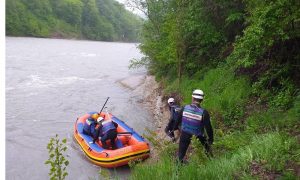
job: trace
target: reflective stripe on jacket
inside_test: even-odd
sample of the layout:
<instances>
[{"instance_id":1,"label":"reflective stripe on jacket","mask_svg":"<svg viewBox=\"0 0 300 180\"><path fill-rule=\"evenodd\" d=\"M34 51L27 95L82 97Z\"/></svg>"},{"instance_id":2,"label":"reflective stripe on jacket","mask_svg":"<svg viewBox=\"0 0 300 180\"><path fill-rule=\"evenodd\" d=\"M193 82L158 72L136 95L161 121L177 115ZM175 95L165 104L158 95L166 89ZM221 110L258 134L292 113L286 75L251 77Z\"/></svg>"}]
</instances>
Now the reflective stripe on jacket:
<instances>
[{"instance_id":1,"label":"reflective stripe on jacket","mask_svg":"<svg viewBox=\"0 0 300 180\"><path fill-rule=\"evenodd\" d=\"M112 129L116 129L116 128L111 120L106 120L102 122L101 134L103 135L108 132L108 131Z\"/></svg>"},{"instance_id":2,"label":"reflective stripe on jacket","mask_svg":"<svg viewBox=\"0 0 300 180\"><path fill-rule=\"evenodd\" d=\"M85 122L83 127L84 131L90 135L93 135L94 136L96 129L95 131L96 126L96 122L91 118L86 119L86 122Z\"/></svg>"},{"instance_id":3,"label":"reflective stripe on jacket","mask_svg":"<svg viewBox=\"0 0 300 180\"><path fill-rule=\"evenodd\" d=\"M204 123L203 122L203 115L204 109L200 108L195 105L186 105L184 108L182 116L182 131L183 131L190 134L198 136L202 136L203 134Z\"/></svg>"}]
</instances>

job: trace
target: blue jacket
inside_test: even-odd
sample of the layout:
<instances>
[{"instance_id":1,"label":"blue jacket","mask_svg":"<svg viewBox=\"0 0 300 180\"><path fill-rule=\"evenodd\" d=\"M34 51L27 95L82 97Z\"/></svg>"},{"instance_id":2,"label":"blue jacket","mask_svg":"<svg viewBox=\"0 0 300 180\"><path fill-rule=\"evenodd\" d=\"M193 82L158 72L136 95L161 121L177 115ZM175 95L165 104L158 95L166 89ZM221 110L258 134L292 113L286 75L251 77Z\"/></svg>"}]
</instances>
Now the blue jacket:
<instances>
[{"instance_id":1,"label":"blue jacket","mask_svg":"<svg viewBox=\"0 0 300 180\"><path fill-rule=\"evenodd\" d=\"M178 122L177 121L179 120L181 111L181 107L177 105L173 105L169 107L170 113L170 121Z\"/></svg>"},{"instance_id":2,"label":"blue jacket","mask_svg":"<svg viewBox=\"0 0 300 180\"><path fill-rule=\"evenodd\" d=\"M210 116L208 112L204 109L200 107L199 107L195 104L190 104L192 105L187 105L183 108L180 119L181 119L182 127L181 125L181 130L189 134L197 136L205 136L204 131L205 130L208 137L208 142L212 143L214 139L213 135L213 131L210 120Z\"/></svg>"},{"instance_id":3,"label":"blue jacket","mask_svg":"<svg viewBox=\"0 0 300 180\"><path fill-rule=\"evenodd\" d=\"M110 120L105 120L105 122L104 120L100 126L100 136L104 136L109 130L115 130L117 128L118 124Z\"/></svg>"},{"instance_id":4,"label":"blue jacket","mask_svg":"<svg viewBox=\"0 0 300 180\"><path fill-rule=\"evenodd\" d=\"M204 126L203 121L203 109L198 107L194 105L186 105L183 110L182 119L182 131L198 136L200 135L201 137L203 134L203 130Z\"/></svg>"},{"instance_id":5,"label":"blue jacket","mask_svg":"<svg viewBox=\"0 0 300 180\"><path fill-rule=\"evenodd\" d=\"M96 125L97 125L96 121L91 118L92 117L89 117L84 124L83 128L83 132L86 134L91 136L95 138L97 135Z\"/></svg>"}]
</instances>

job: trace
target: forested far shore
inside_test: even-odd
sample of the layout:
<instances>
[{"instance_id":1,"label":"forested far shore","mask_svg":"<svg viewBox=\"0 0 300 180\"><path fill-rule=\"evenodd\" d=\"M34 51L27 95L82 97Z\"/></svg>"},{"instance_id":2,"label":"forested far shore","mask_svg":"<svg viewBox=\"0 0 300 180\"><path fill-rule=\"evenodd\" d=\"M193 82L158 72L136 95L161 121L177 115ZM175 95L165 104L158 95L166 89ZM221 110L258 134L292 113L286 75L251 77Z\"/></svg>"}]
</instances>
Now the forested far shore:
<instances>
[{"instance_id":1,"label":"forested far shore","mask_svg":"<svg viewBox=\"0 0 300 180\"><path fill-rule=\"evenodd\" d=\"M70 38L85 39L107 41L113 41L138 42L138 35L143 21L141 18L125 9L124 5L112 0L10 0L6 2L6 35L11 36L22 36L60 38Z\"/></svg>"}]
</instances>

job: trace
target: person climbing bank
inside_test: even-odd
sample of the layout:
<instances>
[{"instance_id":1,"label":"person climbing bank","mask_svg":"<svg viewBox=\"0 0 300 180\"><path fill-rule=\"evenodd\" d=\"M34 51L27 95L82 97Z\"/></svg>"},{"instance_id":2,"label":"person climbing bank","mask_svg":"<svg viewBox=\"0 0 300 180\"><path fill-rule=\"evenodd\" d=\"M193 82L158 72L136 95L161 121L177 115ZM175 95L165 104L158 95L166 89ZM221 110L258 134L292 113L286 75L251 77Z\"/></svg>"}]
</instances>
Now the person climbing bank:
<instances>
[{"instance_id":1,"label":"person climbing bank","mask_svg":"<svg viewBox=\"0 0 300 180\"><path fill-rule=\"evenodd\" d=\"M170 114L170 116L169 121L165 129L165 133L171 138L172 138L173 143L175 140L175 136L174 131L180 129L178 128L179 124L179 119L181 111L181 107L175 104L175 100L174 98L170 98L168 99L168 103Z\"/></svg>"},{"instance_id":2,"label":"person climbing bank","mask_svg":"<svg viewBox=\"0 0 300 180\"><path fill-rule=\"evenodd\" d=\"M201 143L205 148L207 156L210 152L210 147L213 143L213 131L210 120L210 116L207 110L203 109L200 105L204 98L204 94L202 90L197 89L193 91L192 98L192 103L189 105L184 106L180 117L182 125L181 126L181 134L180 138L179 147L178 158L180 162L183 162L184 157L186 154L186 152L191 141L192 136L195 135L196 137ZM206 133L208 137L208 139L207 139L204 131L206 131Z\"/></svg>"},{"instance_id":3,"label":"person climbing bank","mask_svg":"<svg viewBox=\"0 0 300 180\"><path fill-rule=\"evenodd\" d=\"M83 129L83 133L92 137L93 139L93 141L88 143L96 143L94 142L98 139L99 135L99 130L96 128L97 124L97 119L98 119L100 115L97 113L93 113L95 114L91 114L90 117L87 118L85 123L84 124Z\"/></svg>"},{"instance_id":4,"label":"person climbing bank","mask_svg":"<svg viewBox=\"0 0 300 180\"><path fill-rule=\"evenodd\" d=\"M116 149L115 142L115 141L117 137L117 130L118 124L114 122L110 119L103 120L105 119L101 117L99 117L97 121L98 121L100 126L99 127L99 134L101 138L102 147L105 149L107 149L109 148L107 144L106 143L107 140L111 140L110 141L112 148L112 149Z\"/></svg>"}]
</instances>

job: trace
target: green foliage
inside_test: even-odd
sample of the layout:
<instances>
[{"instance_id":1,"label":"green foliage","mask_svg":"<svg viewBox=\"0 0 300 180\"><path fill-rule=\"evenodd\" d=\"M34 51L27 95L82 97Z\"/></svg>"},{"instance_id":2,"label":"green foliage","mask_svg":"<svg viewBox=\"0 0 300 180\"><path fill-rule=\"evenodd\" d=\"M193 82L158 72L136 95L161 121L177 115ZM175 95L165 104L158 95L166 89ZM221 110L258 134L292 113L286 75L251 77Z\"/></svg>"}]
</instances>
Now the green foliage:
<instances>
[{"instance_id":1,"label":"green foliage","mask_svg":"<svg viewBox=\"0 0 300 180\"><path fill-rule=\"evenodd\" d=\"M21 2L18 0L11 0L13 1L8 1L6 4L6 16L10 17L6 19L6 32L7 32L12 35L25 35L30 36L35 35L39 37L46 37L49 33L49 27L43 22L39 21L35 15L32 12L28 11L27 7Z\"/></svg>"},{"instance_id":2,"label":"green foliage","mask_svg":"<svg viewBox=\"0 0 300 180\"><path fill-rule=\"evenodd\" d=\"M234 131L232 132L228 132L225 134L221 135L216 133L216 138L215 142L213 146L214 150L214 154L217 156L219 156L225 153L231 152L235 152L237 150L241 147L243 147L249 144L249 139L251 139L253 135L254 134L249 131L249 132Z\"/></svg>"},{"instance_id":3,"label":"green foliage","mask_svg":"<svg viewBox=\"0 0 300 180\"><path fill-rule=\"evenodd\" d=\"M221 66L215 69L211 69L204 75L200 75L196 74L192 79L188 77L184 76L181 81L180 85L178 85L178 81L169 79L165 82L171 82L171 84L167 83L167 86L165 92L166 94L170 94L172 92L177 92L183 96L183 104L189 104L191 101L191 95L193 90L199 88L203 90L205 94L205 99L201 105L205 108L211 111L211 118L213 122L219 126L221 123L228 127L233 127L237 125L245 115L245 106L247 99L251 92L249 82L247 82L247 78L242 77L236 78L232 69L227 66Z\"/></svg>"},{"instance_id":4,"label":"green foliage","mask_svg":"<svg viewBox=\"0 0 300 180\"><path fill-rule=\"evenodd\" d=\"M169 141L165 141L164 139L160 139L157 135L155 131L151 131L151 130L147 128L145 129L146 133L142 135L150 142L154 149L156 149L158 151L163 153L165 157L166 156L170 156L170 155L175 153L176 147L173 146L175 145L169 145L172 143Z\"/></svg>"},{"instance_id":5,"label":"green foliage","mask_svg":"<svg viewBox=\"0 0 300 180\"><path fill-rule=\"evenodd\" d=\"M282 110L286 110L290 108L294 99L294 97L296 93L296 89L297 89L291 80L289 76L289 73L291 69L286 66L282 66L278 65L278 66L274 67L267 71L262 74L258 81L254 82L252 86L253 87L252 94L255 96L259 97L258 102L264 104L262 103L266 103L272 108L277 108Z\"/></svg>"},{"instance_id":6,"label":"green foliage","mask_svg":"<svg viewBox=\"0 0 300 180\"><path fill-rule=\"evenodd\" d=\"M54 6L56 7L55 11L56 15L66 22L72 24L70 25L75 25L80 26L81 22L82 11L83 7L83 3L79 0L64 0L62 1L56 1L57 4Z\"/></svg>"},{"instance_id":7,"label":"green foliage","mask_svg":"<svg viewBox=\"0 0 300 180\"><path fill-rule=\"evenodd\" d=\"M132 69L137 69L141 67L149 67L149 58L147 57L143 57L140 59L131 59L130 62L129 67L127 68Z\"/></svg>"},{"instance_id":8,"label":"green foliage","mask_svg":"<svg viewBox=\"0 0 300 180\"><path fill-rule=\"evenodd\" d=\"M94 40L117 41L137 41L139 32L141 27L142 20L135 15L126 10L124 6L115 1L107 0L28 0L12 0L6 2L6 34L14 36L60 37L68 37L85 38Z\"/></svg>"},{"instance_id":9,"label":"green foliage","mask_svg":"<svg viewBox=\"0 0 300 180\"><path fill-rule=\"evenodd\" d=\"M240 38L239 38L235 44L235 49L232 55L232 59L239 62L237 64L247 67L254 65L256 60L260 57L266 52L278 41L284 41L299 35L299 30L295 30L295 22L298 21L299 15L299 2L292 0L261 1L259 0L251 0L247 2L247 9L250 15L247 19L248 26L244 31L244 35Z\"/></svg>"},{"instance_id":10,"label":"green foliage","mask_svg":"<svg viewBox=\"0 0 300 180\"><path fill-rule=\"evenodd\" d=\"M66 139L60 140L57 134L56 135L55 137L50 139L50 141L47 146L49 157L47 161L45 161L45 164L49 164L50 166L50 170L49 175L51 180L55 180L56 179L61 180L65 179L68 174L66 169L69 164L69 162L64 154L66 152L67 148L66 144L67 140Z\"/></svg>"},{"instance_id":11,"label":"green foliage","mask_svg":"<svg viewBox=\"0 0 300 180\"><path fill-rule=\"evenodd\" d=\"M270 102L270 105L273 107L284 109L288 109L293 101L294 96L293 95L292 88L289 88L289 87L284 90L279 92L276 96L274 96Z\"/></svg>"},{"instance_id":12,"label":"green foliage","mask_svg":"<svg viewBox=\"0 0 300 180\"><path fill-rule=\"evenodd\" d=\"M196 137L197 136L193 136L191 142L191 146L193 149L194 150L192 156L189 158L191 159L189 163L194 163L197 167L197 165L200 161L202 165L203 164L206 163L209 159L207 155L205 154L205 150L200 142Z\"/></svg>"},{"instance_id":13,"label":"green foliage","mask_svg":"<svg viewBox=\"0 0 300 180\"><path fill-rule=\"evenodd\" d=\"M285 112L284 112L277 110L271 109L266 112L262 112L256 113L251 116L247 119L248 129L257 133L259 133L278 130L283 131L289 131L290 133L294 132L295 133L299 133L299 129L300 123L299 121L300 117L300 97L298 96L292 105L292 108Z\"/></svg>"},{"instance_id":14,"label":"green foliage","mask_svg":"<svg viewBox=\"0 0 300 180\"><path fill-rule=\"evenodd\" d=\"M227 108L227 111L224 112L224 121L225 125L230 126L240 125L241 124L237 121L240 121L243 117L245 113L243 107L245 106L239 104L230 108Z\"/></svg>"},{"instance_id":15,"label":"green foliage","mask_svg":"<svg viewBox=\"0 0 300 180\"><path fill-rule=\"evenodd\" d=\"M199 1L186 1L180 0L162 1L164 0L154 1L149 1L145 2L149 20L144 25L141 39L142 43L140 47L143 53L147 55L151 61L150 66L150 70L154 71L157 76L180 76L185 74L190 76L206 66L216 66L219 58L223 51L222 47L228 42L232 41L236 35L240 33L243 19L242 13L244 6L242 1L228 2L219 1L209 2L203 0ZM168 74L166 68L173 72Z\"/></svg>"},{"instance_id":16,"label":"green foliage","mask_svg":"<svg viewBox=\"0 0 300 180\"><path fill-rule=\"evenodd\" d=\"M295 145L295 138L290 138L278 133L271 133L269 134L265 134L248 138L247 146L241 146L234 151L234 153L222 155L210 160L205 157L201 151L198 143L194 140L194 145L196 149L191 157L200 157L198 158L193 158L189 164L183 166L178 164L167 156L162 156L160 160L155 164L151 164L136 166L130 179L193 179L197 178L206 179L231 179L235 177L242 177L250 173L251 173L249 167L252 162L257 162L264 163L265 168L278 171L284 169L285 162L297 153L292 149L299 147L299 145Z\"/></svg>"},{"instance_id":17,"label":"green foliage","mask_svg":"<svg viewBox=\"0 0 300 180\"><path fill-rule=\"evenodd\" d=\"M110 173L108 169L101 168L99 171L99 179L103 179L108 180L110 179Z\"/></svg>"},{"instance_id":18,"label":"green foliage","mask_svg":"<svg viewBox=\"0 0 300 180\"><path fill-rule=\"evenodd\" d=\"M162 160L155 164L134 167L133 179L148 177L160 179L195 179L195 177L203 179L245 179L262 178L253 175L253 166L257 165L268 173L280 173L282 178L294 177L296 173L290 173L286 166L290 162L299 162L299 151L295 150L300 145L290 136L299 135L299 96L300 20L299 1L291 0L259 1L261 0L236 1L212 0L208 1L202 0L195 1L187 0L138 0L140 7L145 7L148 17L143 26L140 49L146 55L146 59L132 61L132 66L146 65L151 73L155 75L157 80L161 82L164 88L164 93L168 96L176 94L180 99L182 105L190 103L192 91L198 87L205 92L205 98L201 105L210 112L211 120L215 130L214 159L208 160L203 154L203 150L197 141L193 141L188 165L178 166L172 155L177 149L149 137L161 151Z\"/></svg>"},{"instance_id":19,"label":"green foliage","mask_svg":"<svg viewBox=\"0 0 300 180\"><path fill-rule=\"evenodd\" d=\"M175 172L178 171L178 167L175 161L171 159L168 157L162 156L159 162L160 163L158 163L151 165L143 165L143 166L140 164L134 167L134 171L131 176L130 179L144 179L148 180L155 179L176 179L177 176Z\"/></svg>"}]
</instances>

